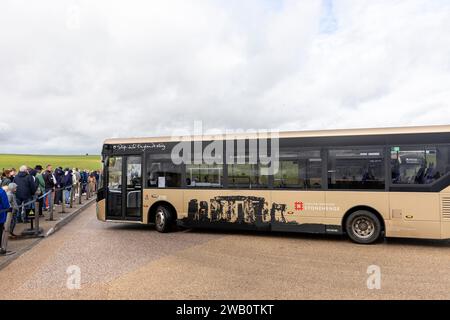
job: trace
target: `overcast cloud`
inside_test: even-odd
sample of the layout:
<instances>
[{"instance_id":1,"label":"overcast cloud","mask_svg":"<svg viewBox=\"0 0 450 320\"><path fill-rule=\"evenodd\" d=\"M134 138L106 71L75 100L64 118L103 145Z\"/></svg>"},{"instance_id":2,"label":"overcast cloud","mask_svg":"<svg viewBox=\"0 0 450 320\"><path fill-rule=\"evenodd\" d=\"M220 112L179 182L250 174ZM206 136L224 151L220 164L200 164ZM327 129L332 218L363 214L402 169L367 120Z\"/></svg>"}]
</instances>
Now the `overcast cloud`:
<instances>
[{"instance_id":1,"label":"overcast cloud","mask_svg":"<svg viewBox=\"0 0 450 320\"><path fill-rule=\"evenodd\" d=\"M202 120L205 128L227 129L236 128L276 128L282 130L295 130L440 124L450 124L450 1L410 0L325 0L321 1L259 0L166 0L128 1L2 0L0 4L0 153L99 153L102 142L107 137L151 136L172 133L175 128L191 128L194 120Z\"/></svg>"}]
</instances>

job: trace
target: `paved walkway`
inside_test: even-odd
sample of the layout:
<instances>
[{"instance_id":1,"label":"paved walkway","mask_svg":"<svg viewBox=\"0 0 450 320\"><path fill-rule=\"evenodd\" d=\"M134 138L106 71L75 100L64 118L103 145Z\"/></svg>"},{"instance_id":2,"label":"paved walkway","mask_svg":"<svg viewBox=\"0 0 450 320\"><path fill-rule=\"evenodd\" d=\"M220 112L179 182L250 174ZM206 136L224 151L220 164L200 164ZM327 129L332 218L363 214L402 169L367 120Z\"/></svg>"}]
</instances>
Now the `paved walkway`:
<instances>
[{"instance_id":1,"label":"paved walkway","mask_svg":"<svg viewBox=\"0 0 450 320\"><path fill-rule=\"evenodd\" d=\"M95 205L91 205L60 231L45 239L0 271L0 299L236 299L450 299L450 293L450 241L390 239L383 243L369 246L357 245L343 237L315 235L190 230L163 234L156 232L153 226L144 225L100 222L96 219ZM368 289L367 282L369 278L368 270L371 265L379 266L381 274L381 289Z\"/></svg>"},{"instance_id":2,"label":"paved walkway","mask_svg":"<svg viewBox=\"0 0 450 320\"><path fill-rule=\"evenodd\" d=\"M42 234L39 236L26 236L22 235L23 231L30 228L30 223L21 223L17 224L14 233L19 236L15 239L9 238L7 249L10 253L5 256L0 256L0 270L3 268L16 258L39 242L42 238L50 236L52 234L75 217L75 216L86 208L95 201L95 197L91 197L88 201L86 195L82 195L81 204L80 206L78 196L74 201L72 209L67 204L65 207L65 213L62 213L62 206L60 205L54 207L53 217L53 221L49 221L50 214L48 211L44 211L44 216L39 218L39 225L42 230Z\"/></svg>"}]
</instances>

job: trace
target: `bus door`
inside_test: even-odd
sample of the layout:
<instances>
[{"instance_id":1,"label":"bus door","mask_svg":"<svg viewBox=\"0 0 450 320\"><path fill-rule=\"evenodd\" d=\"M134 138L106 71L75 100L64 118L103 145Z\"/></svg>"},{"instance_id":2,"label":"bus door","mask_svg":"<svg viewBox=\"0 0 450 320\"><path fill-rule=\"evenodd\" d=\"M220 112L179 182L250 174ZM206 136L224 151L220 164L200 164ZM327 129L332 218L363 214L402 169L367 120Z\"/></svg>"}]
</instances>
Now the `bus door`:
<instances>
[{"instance_id":1,"label":"bus door","mask_svg":"<svg viewBox=\"0 0 450 320\"><path fill-rule=\"evenodd\" d=\"M107 199L106 220L113 220L142 221L142 156L115 156L109 157L107 167Z\"/></svg>"}]
</instances>

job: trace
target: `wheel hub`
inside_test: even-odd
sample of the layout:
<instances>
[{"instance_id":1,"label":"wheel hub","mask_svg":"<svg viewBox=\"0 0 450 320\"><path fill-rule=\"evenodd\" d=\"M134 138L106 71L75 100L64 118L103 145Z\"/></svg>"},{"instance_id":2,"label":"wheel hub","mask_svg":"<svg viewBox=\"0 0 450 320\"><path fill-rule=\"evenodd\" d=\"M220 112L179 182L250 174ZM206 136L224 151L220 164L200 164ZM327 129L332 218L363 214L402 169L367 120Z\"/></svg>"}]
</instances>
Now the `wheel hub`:
<instances>
[{"instance_id":1,"label":"wheel hub","mask_svg":"<svg viewBox=\"0 0 450 320\"><path fill-rule=\"evenodd\" d=\"M375 230L375 225L373 221L365 217L356 218L352 225L352 230L354 234L360 238L365 238L363 239L369 238L374 234Z\"/></svg>"},{"instance_id":2,"label":"wheel hub","mask_svg":"<svg viewBox=\"0 0 450 320\"><path fill-rule=\"evenodd\" d=\"M159 211L156 213L156 217L155 222L158 227L161 228L164 226L165 222L165 217L163 212L162 211Z\"/></svg>"}]
</instances>

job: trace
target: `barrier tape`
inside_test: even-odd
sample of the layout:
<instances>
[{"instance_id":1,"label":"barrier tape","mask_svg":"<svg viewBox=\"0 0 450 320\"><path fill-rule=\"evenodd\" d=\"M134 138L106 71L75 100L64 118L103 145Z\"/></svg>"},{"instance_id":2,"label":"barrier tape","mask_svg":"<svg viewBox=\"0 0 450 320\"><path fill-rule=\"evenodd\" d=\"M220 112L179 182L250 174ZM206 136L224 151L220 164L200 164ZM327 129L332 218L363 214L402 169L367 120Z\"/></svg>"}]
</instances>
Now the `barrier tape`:
<instances>
[{"instance_id":1,"label":"barrier tape","mask_svg":"<svg viewBox=\"0 0 450 320\"><path fill-rule=\"evenodd\" d=\"M58 188L54 190L51 190L38 197L34 196L33 200L31 200L18 206L17 210L20 212L20 210L23 210L23 208L29 205L34 203L38 200L42 199L51 193L58 191L63 191L63 190L75 188L76 185L71 185L73 186L69 186L62 188ZM4 209L0 210L0 213L7 212L14 208L10 207L12 208ZM82 183L81 186L85 186L89 184L90 183ZM81 195L78 196L81 197Z\"/></svg>"}]
</instances>

